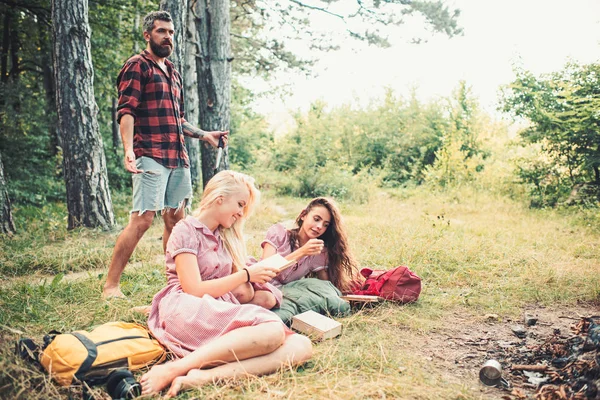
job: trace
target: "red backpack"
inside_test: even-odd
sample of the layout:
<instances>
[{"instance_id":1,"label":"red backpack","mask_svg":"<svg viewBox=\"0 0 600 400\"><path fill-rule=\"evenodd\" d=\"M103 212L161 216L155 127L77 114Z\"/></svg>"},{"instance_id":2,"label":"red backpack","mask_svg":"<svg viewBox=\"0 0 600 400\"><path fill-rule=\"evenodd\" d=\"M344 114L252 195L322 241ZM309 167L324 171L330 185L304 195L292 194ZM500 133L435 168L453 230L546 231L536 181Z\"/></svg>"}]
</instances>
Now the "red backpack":
<instances>
[{"instance_id":1,"label":"red backpack","mask_svg":"<svg viewBox=\"0 0 600 400\"><path fill-rule=\"evenodd\" d=\"M417 300L421 291L421 278L405 266L401 266L388 270L373 270L369 268L364 268L359 272L367 279L358 290L354 290L352 294L361 295L372 295L381 297L388 300L392 300L404 303L409 303Z\"/></svg>"}]
</instances>

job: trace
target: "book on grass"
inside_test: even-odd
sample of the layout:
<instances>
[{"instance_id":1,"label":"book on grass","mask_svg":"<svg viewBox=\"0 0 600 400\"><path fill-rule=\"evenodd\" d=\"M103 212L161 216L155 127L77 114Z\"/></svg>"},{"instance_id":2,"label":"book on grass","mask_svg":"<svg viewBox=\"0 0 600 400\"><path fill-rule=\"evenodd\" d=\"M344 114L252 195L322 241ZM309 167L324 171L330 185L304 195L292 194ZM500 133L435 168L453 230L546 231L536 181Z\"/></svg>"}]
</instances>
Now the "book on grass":
<instances>
[{"instance_id":1,"label":"book on grass","mask_svg":"<svg viewBox=\"0 0 600 400\"><path fill-rule=\"evenodd\" d=\"M368 295L360 295L346 294L339 297L342 299L349 302L361 302L366 303L375 302L379 302L383 300L382 298L378 296Z\"/></svg>"},{"instance_id":2,"label":"book on grass","mask_svg":"<svg viewBox=\"0 0 600 400\"><path fill-rule=\"evenodd\" d=\"M296 263L295 259L291 261L276 253L275 254L257 262L255 265L259 265L273 268L277 269L279 273L283 271Z\"/></svg>"},{"instance_id":3,"label":"book on grass","mask_svg":"<svg viewBox=\"0 0 600 400\"><path fill-rule=\"evenodd\" d=\"M319 341L335 337L341 334L342 328L342 324L333 319L320 314L311 310L292 317L292 321L291 328L301 333L306 335L314 341Z\"/></svg>"}]
</instances>

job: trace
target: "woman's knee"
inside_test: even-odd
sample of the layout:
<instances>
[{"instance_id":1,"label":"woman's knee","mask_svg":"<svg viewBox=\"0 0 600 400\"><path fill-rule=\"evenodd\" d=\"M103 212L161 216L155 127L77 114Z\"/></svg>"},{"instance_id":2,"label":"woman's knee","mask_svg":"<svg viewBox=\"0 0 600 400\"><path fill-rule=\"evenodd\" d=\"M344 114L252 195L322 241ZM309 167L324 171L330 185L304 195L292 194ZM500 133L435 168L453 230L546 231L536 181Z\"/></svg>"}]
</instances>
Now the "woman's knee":
<instances>
[{"instance_id":1,"label":"woman's knee","mask_svg":"<svg viewBox=\"0 0 600 400\"><path fill-rule=\"evenodd\" d=\"M245 285L241 285L238 287L232 290L232 294L236 297L240 304L244 304L252 302L253 298L255 294L252 286L247 284Z\"/></svg>"},{"instance_id":2,"label":"woman's knee","mask_svg":"<svg viewBox=\"0 0 600 400\"><path fill-rule=\"evenodd\" d=\"M286 335L283 323L275 322L264 323L264 328L261 337L261 344L264 348L266 353L274 351L283 345L286 339Z\"/></svg>"},{"instance_id":3,"label":"woman's knee","mask_svg":"<svg viewBox=\"0 0 600 400\"><path fill-rule=\"evenodd\" d=\"M303 335L298 334L288 335L286 339L286 344L290 345L291 350L293 353L292 358L293 364L300 364L305 362L312 358L313 347L311 340L307 337Z\"/></svg>"},{"instance_id":4,"label":"woman's knee","mask_svg":"<svg viewBox=\"0 0 600 400\"><path fill-rule=\"evenodd\" d=\"M252 300L252 304L260 306L267 309L272 309L277 305L277 301L274 295L267 291L263 290L259 290L254 292L254 297Z\"/></svg>"}]
</instances>

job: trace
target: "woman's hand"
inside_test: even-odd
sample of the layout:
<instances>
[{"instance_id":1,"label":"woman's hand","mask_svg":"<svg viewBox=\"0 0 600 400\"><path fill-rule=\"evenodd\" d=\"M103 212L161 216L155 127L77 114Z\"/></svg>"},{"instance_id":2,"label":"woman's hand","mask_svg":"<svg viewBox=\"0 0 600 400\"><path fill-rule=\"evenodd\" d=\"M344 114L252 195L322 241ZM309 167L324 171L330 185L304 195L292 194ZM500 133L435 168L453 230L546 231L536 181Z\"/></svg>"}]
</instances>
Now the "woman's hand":
<instances>
[{"instance_id":1,"label":"woman's hand","mask_svg":"<svg viewBox=\"0 0 600 400\"><path fill-rule=\"evenodd\" d=\"M323 240L314 238L315 239L309 239L300 249L302 252L304 256L306 256L317 255L321 253L324 247L324 243Z\"/></svg>"},{"instance_id":2,"label":"woman's hand","mask_svg":"<svg viewBox=\"0 0 600 400\"><path fill-rule=\"evenodd\" d=\"M252 265L246 268L250 276L250 282L257 283L265 283L269 281L278 274L278 270L275 268L262 266L257 264Z\"/></svg>"}]
</instances>

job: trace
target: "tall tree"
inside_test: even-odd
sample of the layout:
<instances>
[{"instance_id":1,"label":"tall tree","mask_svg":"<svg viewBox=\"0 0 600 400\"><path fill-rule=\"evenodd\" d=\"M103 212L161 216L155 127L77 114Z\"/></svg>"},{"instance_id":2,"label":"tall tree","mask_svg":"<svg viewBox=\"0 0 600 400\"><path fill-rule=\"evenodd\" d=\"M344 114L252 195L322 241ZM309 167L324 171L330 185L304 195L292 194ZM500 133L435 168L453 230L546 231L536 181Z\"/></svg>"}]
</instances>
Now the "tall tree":
<instances>
[{"instance_id":1,"label":"tall tree","mask_svg":"<svg viewBox=\"0 0 600 400\"><path fill-rule=\"evenodd\" d=\"M189 42L191 36L195 34L194 29L196 29L194 20L188 17L190 8L195 0L183 1L161 0L160 9L170 13L175 27L174 44L175 42L174 50L169 58L183 77L185 101L184 107L186 119L194 125L198 125L197 101L197 88L191 85L197 85L195 58L197 53L196 49ZM198 140L193 138L185 137L185 141L190 161L190 169L193 187L196 188L200 180L200 144Z\"/></svg>"},{"instance_id":2,"label":"tall tree","mask_svg":"<svg viewBox=\"0 0 600 400\"><path fill-rule=\"evenodd\" d=\"M11 234L15 232L15 228L12 217L10 202L6 187L6 182L4 178L4 172L3 163L0 157L0 234Z\"/></svg>"},{"instance_id":3,"label":"tall tree","mask_svg":"<svg viewBox=\"0 0 600 400\"><path fill-rule=\"evenodd\" d=\"M105 155L97 121L98 108L94 100L93 81L93 71L90 47L90 36L91 32L88 21L88 0L52 0L52 15L54 58L54 70L58 119L58 124L63 150L63 169L66 185L68 217L68 229L80 226L110 228L115 224L107 176Z\"/></svg>"},{"instance_id":4,"label":"tall tree","mask_svg":"<svg viewBox=\"0 0 600 400\"><path fill-rule=\"evenodd\" d=\"M184 55L183 80L185 99L185 115L187 120L194 125L198 125L202 128L200 123L198 107L199 106L198 93L198 79L196 63L200 52L200 45L198 39L198 30L195 15L193 11L196 0L189 0L185 34ZM201 183L201 175L202 169L200 161L200 141L186 137L186 144L190 161L190 169L193 188L198 188Z\"/></svg>"},{"instance_id":5,"label":"tall tree","mask_svg":"<svg viewBox=\"0 0 600 400\"><path fill-rule=\"evenodd\" d=\"M198 0L194 5L193 11L195 15L197 25L200 51L197 61L200 125L203 130L230 130L231 70L230 19L230 0L215 1L205 0ZM217 150L204 142L201 146L203 187L214 174L216 154ZM225 155L218 170L228 169L228 159Z\"/></svg>"}]
</instances>

